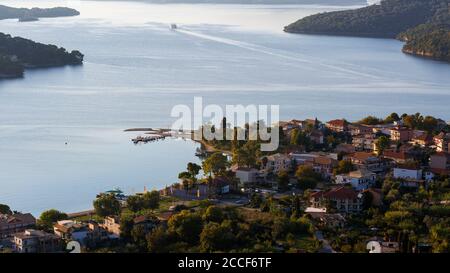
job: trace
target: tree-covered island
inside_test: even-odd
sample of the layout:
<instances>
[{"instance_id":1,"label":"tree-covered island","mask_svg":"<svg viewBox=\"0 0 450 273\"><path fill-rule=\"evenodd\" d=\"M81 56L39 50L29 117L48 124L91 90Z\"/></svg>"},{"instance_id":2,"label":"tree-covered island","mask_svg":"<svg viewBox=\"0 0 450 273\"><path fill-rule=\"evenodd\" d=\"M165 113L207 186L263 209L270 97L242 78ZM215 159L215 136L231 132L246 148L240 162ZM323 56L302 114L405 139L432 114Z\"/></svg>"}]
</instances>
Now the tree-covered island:
<instances>
[{"instance_id":1,"label":"tree-covered island","mask_svg":"<svg viewBox=\"0 0 450 273\"><path fill-rule=\"evenodd\" d=\"M293 23L285 27L284 31L292 33L315 34L353 36L385 38L396 38L406 42L403 48L403 52L437 59L446 61L450 61L450 0L383 0L379 4L357 9L322 13L308 16Z\"/></svg>"},{"instance_id":2,"label":"tree-covered island","mask_svg":"<svg viewBox=\"0 0 450 273\"><path fill-rule=\"evenodd\" d=\"M11 35L0 33L0 78L9 78L22 77L24 72L25 68L35 68L54 67L68 65L77 65L82 64L84 55L80 52L76 50L69 52L64 48L53 45L47 45L18 37L12 37Z\"/></svg>"}]
</instances>

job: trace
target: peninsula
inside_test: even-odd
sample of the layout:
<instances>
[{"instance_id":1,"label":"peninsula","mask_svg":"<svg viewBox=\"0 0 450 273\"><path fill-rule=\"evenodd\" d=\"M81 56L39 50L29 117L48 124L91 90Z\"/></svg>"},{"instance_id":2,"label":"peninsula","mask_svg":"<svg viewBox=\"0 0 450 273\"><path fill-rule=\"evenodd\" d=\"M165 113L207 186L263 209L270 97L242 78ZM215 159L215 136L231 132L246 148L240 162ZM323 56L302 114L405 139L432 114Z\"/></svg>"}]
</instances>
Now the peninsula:
<instances>
[{"instance_id":1,"label":"peninsula","mask_svg":"<svg viewBox=\"0 0 450 273\"><path fill-rule=\"evenodd\" d=\"M13 78L22 77L24 72L25 68L31 68L54 67L68 65L77 65L82 64L84 55L80 52L76 50L69 52L64 48L53 45L47 45L39 43L26 39L5 34L0 32L0 78Z\"/></svg>"},{"instance_id":2,"label":"peninsula","mask_svg":"<svg viewBox=\"0 0 450 273\"><path fill-rule=\"evenodd\" d=\"M385 38L395 38L405 41L403 52L437 59L446 61L450 61L450 0L384 0L377 4L362 8L350 10L322 13L309 16L299 20L285 27L285 32L296 33L352 36Z\"/></svg>"},{"instance_id":3,"label":"peninsula","mask_svg":"<svg viewBox=\"0 0 450 273\"><path fill-rule=\"evenodd\" d=\"M30 21L30 18L36 19L41 18L50 18L61 17L76 16L80 14L77 10L65 7L45 8L46 9L37 8L33 8L29 9L25 8L16 8L0 5L0 20L7 19L18 19L21 21Z\"/></svg>"}]
</instances>

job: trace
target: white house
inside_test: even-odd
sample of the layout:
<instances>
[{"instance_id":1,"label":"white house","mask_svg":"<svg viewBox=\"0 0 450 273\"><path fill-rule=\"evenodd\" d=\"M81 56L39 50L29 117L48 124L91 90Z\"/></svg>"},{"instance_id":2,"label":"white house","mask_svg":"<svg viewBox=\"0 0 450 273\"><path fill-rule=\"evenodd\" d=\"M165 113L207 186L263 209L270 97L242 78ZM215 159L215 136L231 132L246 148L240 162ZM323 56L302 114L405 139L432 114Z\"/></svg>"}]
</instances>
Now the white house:
<instances>
[{"instance_id":1,"label":"white house","mask_svg":"<svg viewBox=\"0 0 450 273\"><path fill-rule=\"evenodd\" d=\"M253 183L255 183L257 180L258 172L260 172L256 169L252 168L245 168L239 167L241 168L237 168L235 171L236 178L238 178L242 184Z\"/></svg>"},{"instance_id":2,"label":"white house","mask_svg":"<svg viewBox=\"0 0 450 273\"><path fill-rule=\"evenodd\" d=\"M376 174L367 170L363 169L358 170L350 172L351 173L336 175L335 182L337 184L351 184L354 189L358 190L362 190L367 189L370 185L374 183L376 179Z\"/></svg>"},{"instance_id":3,"label":"white house","mask_svg":"<svg viewBox=\"0 0 450 273\"><path fill-rule=\"evenodd\" d=\"M89 230L88 226L85 224L81 223L71 220L60 220L62 221L57 221L57 223L53 226L54 234L61 238L61 239L78 241L79 243L84 244L85 240L88 236Z\"/></svg>"},{"instance_id":4,"label":"white house","mask_svg":"<svg viewBox=\"0 0 450 273\"><path fill-rule=\"evenodd\" d=\"M418 180L422 179L422 170L420 169L399 168L394 168L393 171L393 176L394 178L411 179Z\"/></svg>"},{"instance_id":5,"label":"white house","mask_svg":"<svg viewBox=\"0 0 450 273\"><path fill-rule=\"evenodd\" d=\"M288 156L283 154L278 153L268 156L267 157L267 163L264 167L265 171L270 172L277 173L283 170L287 171L291 169L292 165L292 160Z\"/></svg>"}]
</instances>

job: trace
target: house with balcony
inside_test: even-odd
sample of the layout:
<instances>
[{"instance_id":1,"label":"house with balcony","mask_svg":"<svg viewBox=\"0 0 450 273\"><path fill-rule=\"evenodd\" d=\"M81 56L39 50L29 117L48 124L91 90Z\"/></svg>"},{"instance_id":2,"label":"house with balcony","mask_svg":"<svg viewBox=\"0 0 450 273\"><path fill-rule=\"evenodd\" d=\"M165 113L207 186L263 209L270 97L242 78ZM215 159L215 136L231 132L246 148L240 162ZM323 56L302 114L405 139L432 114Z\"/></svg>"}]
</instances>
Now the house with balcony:
<instances>
[{"instance_id":1,"label":"house with balcony","mask_svg":"<svg viewBox=\"0 0 450 273\"><path fill-rule=\"evenodd\" d=\"M62 251L62 244L60 238L54 234L43 232L45 231L31 229L27 229L21 232L14 234L14 244L13 248L15 252L22 253L53 253Z\"/></svg>"},{"instance_id":2,"label":"house with balcony","mask_svg":"<svg viewBox=\"0 0 450 273\"><path fill-rule=\"evenodd\" d=\"M348 123L346 120L342 119L334 119L336 120L331 120L325 123L325 127L334 132L347 132L348 130Z\"/></svg>"},{"instance_id":3,"label":"house with balcony","mask_svg":"<svg viewBox=\"0 0 450 273\"><path fill-rule=\"evenodd\" d=\"M372 172L378 173L386 171L387 169L391 167L392 163L391 161L377 156L373 153L369 152L355 152L355 153L348 155L344 156L345 161L346 160L350 160L358 169L363 169L368 170Z\"/></svg>"},{"instance_id":4,"label":"house with balcony","mask_svg":"<svg viewBox=\"0 0 450 273\"><path fill-rule=\"evenodd\" d=\"M278 173L283 170L284 171L289 171L292 167L292 161L290 157L288 155L277 153L278 154L273 154L266 157L267 161L267 163L263 166L263 170L267 173Z\"/></svg>"},{"instance_id":5,"label":"house with balcony","mask_svg":"<svg viewBox=\"0 0 450 273\"><path fill-rule=\"evenodd\" d=\"M355 124L349 124L348 127L349 130L351 135L354 136L361 135L370 134L374 133L372 127L367 125Z\"/></svg>"},{"instance_id":6,"label":"house with balcony","mask_svg":"<svg viewBox=\"0 0 450 273\"><path fill-rule=\"evenodd\" d=\"M13 234L25 231L27 229L33 228L36 224L36 220L32 214L28 213L16 213L11 215L7 214L0 214L0 239L11 237Z\"/></svg>"},{"instance_id":7,"label":"house with balcony","mask_svg":"<svg viewBox=\"0 0 450 273\"><path fill-rule=\"evenodd\" d=\"M105 230L118 238L120 237L121 230L120 227L120 221L118 216L108 216L104 218L104 220L103 224L100 224L100 227L105 229Z\"/></svg>"},{"instance_id":8,"label":"house with balcony","mask_svg":"<svg viewBox=\"0 0 450 273\"><path fill-rule=\"evenodd\" d=\"M367 134L361 134L353 136L352 140L352 144L355 148L356 151L366 151L371 152L374 150L374 146L377 140L377 138L375 134L371 133Z\"/></svg>"},{"instance_id":9,"label":"house with balcony","mask_svg":"<svg viewBox=\"0 0 450 273\"><path fill-rule=\"evenodd\" d=\"M414 135L411 139L410 143L413 145L417 145L421 147L426 147L432 144L433 143L433 139L430 134L426 132L420 131L415 130L413 135Z\"/></svg>"},{"instance_id":10,"label":"house with balcony","mask_svg":"<svg viewBox=\"0 0 450 273\"><path fill-rule=\"evenodd\" d=\"M315 192L310 195L310 206L316 208L322 208L328 206L330 206L337 211L341 213L359 213L362 209L362 196L356 190L342 186L326 191L319 191Z\"/></svg>"},{"instance_id":11,"label":"house with balcony","mask_svg":"<svg viewBox=\"0 0 450 273\"><path fill-rule=\"evenodd\" d=\"M413 136L413 132L411 129L404 127L395 127L390 130L390 138L392 141L401 142L406 142L410 141Z\"/></svg>"}]
</instances>

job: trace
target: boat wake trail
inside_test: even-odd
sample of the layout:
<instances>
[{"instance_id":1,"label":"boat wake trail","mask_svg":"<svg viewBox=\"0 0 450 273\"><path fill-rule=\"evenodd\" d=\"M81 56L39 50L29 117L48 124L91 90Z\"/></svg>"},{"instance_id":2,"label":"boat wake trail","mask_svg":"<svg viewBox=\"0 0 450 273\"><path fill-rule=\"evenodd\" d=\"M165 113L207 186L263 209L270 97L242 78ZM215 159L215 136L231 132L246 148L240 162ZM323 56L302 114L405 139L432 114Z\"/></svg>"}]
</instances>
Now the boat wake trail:
<instances>
[{"instance_id":1,"label":"boat wake trail","mask_svg":"<svg viewBox=\"0 0 450 273\"><path fill-rule=\"evenodd\" d=\"M281 58L292 61L310 65L314 66L318 65L324 67L337 71L354 75L361 77L366 77L374 79L381 79L380 77L370 74L350 69L344 68L344 67L326 63L320 60L307 59L302 57L293 55L287 52L267 47L254 44L231 39L220 37L210 35L202 33L190 31L191 30L177 28L175 31L183 34L215 42L237 47L256 52ZM300 67L305 68L305 65Z\"/></svg>"}]
</instances>

